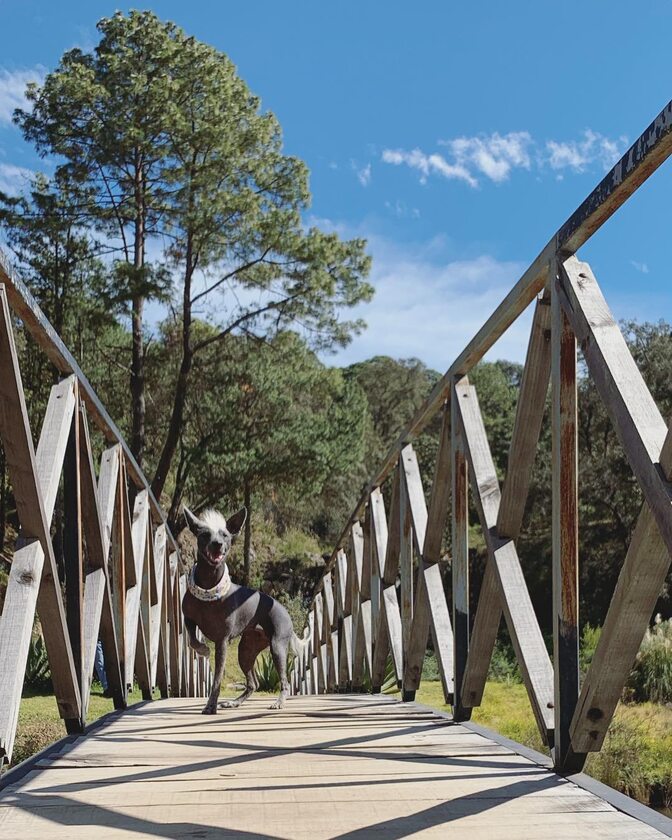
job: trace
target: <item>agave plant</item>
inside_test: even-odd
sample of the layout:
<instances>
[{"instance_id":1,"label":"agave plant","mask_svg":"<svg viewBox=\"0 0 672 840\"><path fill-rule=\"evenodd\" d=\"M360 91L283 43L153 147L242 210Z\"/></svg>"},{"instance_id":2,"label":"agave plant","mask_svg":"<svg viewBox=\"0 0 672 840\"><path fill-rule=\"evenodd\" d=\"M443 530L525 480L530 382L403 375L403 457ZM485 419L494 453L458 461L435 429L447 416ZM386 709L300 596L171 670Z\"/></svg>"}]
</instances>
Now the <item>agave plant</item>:
<instances>
[{"instance_id":1,"label":"agave plant","mask_svg":"<svg viewBox=\"0 0 672 840\"><path fill-rule=\"evenodd\" d=\"M266 651L257 657L254 668L255 677L256 677L259 691L275 692L279 690L280 686L280 679L269 651Z\"/></svg>"},{"instance_id":2,"label":"agave plant","mask_svg":"<svg viewBox=\"0 0 672 840\"><path fill-rule=\"evenodd\" d=\"M28 653L24 683L26 686L36 690L42 690L51 688L51 681L50 668L45 644L41 636L37 635L31 639Z\"/></svg>"}]
</instances>

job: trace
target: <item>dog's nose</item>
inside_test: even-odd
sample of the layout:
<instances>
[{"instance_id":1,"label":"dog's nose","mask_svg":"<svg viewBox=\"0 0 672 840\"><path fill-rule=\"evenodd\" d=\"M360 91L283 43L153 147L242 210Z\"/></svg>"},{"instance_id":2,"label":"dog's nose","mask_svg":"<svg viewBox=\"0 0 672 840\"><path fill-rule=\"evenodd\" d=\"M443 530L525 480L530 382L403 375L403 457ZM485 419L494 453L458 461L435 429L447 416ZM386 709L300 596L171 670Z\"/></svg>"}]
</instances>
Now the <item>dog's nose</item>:
<instances>
[{"instance_id":1,"label":"dog's nose","mask_svg":"<svg viewBox=\"0 0 672 840\"><path fill-rule=\"evenodd\" d=\"M213 541L211 545L212 545L213 550L218 553L220 553L223 547L223 543L219 541Z\"/></svg>"}]
</instances>

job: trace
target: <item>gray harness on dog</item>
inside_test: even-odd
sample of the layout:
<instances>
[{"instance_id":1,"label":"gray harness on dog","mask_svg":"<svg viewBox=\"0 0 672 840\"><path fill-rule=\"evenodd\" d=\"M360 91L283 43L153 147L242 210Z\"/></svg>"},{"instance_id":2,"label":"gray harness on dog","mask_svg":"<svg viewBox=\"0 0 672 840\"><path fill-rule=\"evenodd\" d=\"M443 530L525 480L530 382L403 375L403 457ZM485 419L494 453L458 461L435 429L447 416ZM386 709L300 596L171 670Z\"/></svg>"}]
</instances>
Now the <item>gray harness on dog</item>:
<instances>
[{"instance_id":1,"label":"gray harness on dog","mask_svg":"<svg viewBox=\"0 0 672 840\"><path fill-rule=\"evenodd\" d=\"M228 592L231 586L231 579L228 571L228 567L225 566L225 570L223 576L214 588L208 589L203 588L197 585L195 581L195 565L192 567L187 579L187 586L190 593L199 600L209 602L215 601L224 598Z\"/></svg>"}]
</instances>

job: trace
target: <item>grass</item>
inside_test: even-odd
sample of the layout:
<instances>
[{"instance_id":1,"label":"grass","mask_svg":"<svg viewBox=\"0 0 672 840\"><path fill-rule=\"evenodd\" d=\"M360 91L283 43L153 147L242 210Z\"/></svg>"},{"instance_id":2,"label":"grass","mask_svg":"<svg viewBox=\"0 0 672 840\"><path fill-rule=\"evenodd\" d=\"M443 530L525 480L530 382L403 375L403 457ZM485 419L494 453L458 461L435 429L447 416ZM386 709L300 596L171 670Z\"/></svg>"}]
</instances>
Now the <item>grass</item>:
<instances>
[{"instance_id":1,"label":"grass","mask_svg":"<svg viewBox=\"0 0 672 840\"><path fill-rule=\"evenodd\" d=\"M585 772L602 782L640 801L658 808L672 808L672 709L666 705L648 702L619 704L601 752L589 755ZM525 687L515 683L487 682L481 707L474 709L472 720L496 731L508 738L547 754L548 750L543 746L533 716ZM423 682L417 693L417 701L433 708L448 712L451 708L445 705L441 684L437 682Z\"/></svg>"},{"instance_id":2,"label":"grass","mask_svg":"<svg viewBox=\"0 0 672 840\"><path fill-rule=\"evenodd\" d=\"M12 759L12 767L67 734L63 722L60 717L54 696L50 694L25 691L20 704L17 732ZM92 688L87 719L89 723L114 710L113 701L102 696L102 687L95 683ZM129 705L139 702L143 699L140 690L136 688L129 696Z\"/></svg>"}]
</instances>

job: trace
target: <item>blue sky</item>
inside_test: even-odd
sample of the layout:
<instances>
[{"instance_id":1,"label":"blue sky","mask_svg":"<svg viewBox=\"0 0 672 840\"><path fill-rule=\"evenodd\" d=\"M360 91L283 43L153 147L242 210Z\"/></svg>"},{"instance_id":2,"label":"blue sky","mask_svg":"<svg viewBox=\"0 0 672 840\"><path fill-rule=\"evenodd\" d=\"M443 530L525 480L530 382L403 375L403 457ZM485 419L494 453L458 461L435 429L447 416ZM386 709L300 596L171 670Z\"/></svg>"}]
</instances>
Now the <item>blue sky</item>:
<instances>
[{"instance_id":1,"label":"blue sky","mask_svg":"<svg viewBox=\"0 0 672 840\"><path fill-rule=\"evenodd\" d=\"M244 79L281 121L287 152L302 157L310 166L313 203L308 220L350 235L366 236L374 261L375 300L359 312L370 328L330 360L341 365L379 353L418 358L443 372L551 236L624 150L672 97L669 66L672 0L644 0L636 8L619 0L552 3L512 1L507 3L383 2L265 2L153 2L150 8L231 55ZM672 321L672 295L669 282L672 164L667 163L579 254L590 262L617 317ZM34 169L39 163L7 120L25 82L54 67L63 51L75 45L90 49L97 41L95 21L121 7L101 2L0 0L3 28L0 61L0 187L20 184L22 168ZM529 321L524 316L495 347L489 357L524 358Z\"/></svg>"}]
</instances>

